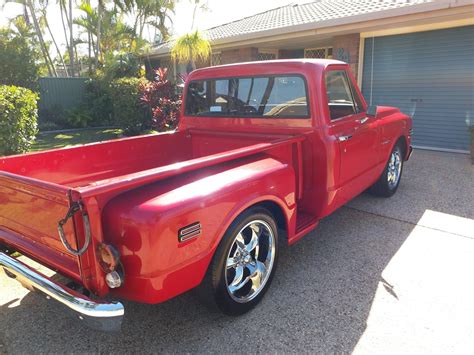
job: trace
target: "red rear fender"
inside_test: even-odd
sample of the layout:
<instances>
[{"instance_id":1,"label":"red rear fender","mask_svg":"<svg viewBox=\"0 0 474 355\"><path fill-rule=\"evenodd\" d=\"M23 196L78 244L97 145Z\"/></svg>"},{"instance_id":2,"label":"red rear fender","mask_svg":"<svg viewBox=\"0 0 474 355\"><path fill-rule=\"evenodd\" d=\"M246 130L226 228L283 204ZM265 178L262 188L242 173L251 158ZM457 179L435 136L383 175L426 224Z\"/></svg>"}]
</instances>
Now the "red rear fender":
<instances>
[{"instance_id":1,"label":"red rear fender","mask_svg":"<svg viewBox=\"0 0 474 355\"><path fill-rule=\"evenodd\" d=\"M119 296L141 302L154 303L161 302L196 286L200 283L217 246L229 225L243 210L260 201L269 200L278 204L284 212L289 226L294 225L295 195L295 172L291 165L261 154L256 156L233 161L171 178L126 193L110 201L103 212L103 226L105 239L117 247L120 253L125 272L125 285L115 291ZM179 231L191 225L199 225L201 234L185 242L179 242ZM137 292L138 288L147 292Z\"/></svg>"}]
</instances>

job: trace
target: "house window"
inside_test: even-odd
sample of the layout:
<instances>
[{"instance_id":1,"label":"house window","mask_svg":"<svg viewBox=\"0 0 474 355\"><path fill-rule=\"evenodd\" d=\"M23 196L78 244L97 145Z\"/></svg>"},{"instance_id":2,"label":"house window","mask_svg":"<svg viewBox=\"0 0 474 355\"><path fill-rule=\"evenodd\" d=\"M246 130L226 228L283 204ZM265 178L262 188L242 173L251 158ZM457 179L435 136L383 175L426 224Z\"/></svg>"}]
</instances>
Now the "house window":
<instances>
[{"instance_id":1,"label":"house window","mask_svg":"<svg viewBox=\"0 0 474 355\"><path fill-rule=\"evenodd\" d=\"M331 59L332 57L333 48L331 47L323 47L321 48L308 48L304 50L304 57L307 58L316 58L327 59Z\"/></svg>"},{"instance_id":2,"label":"house window","mask_svg":"<svg viewBox=\"0 0 474 355\"><path fill-rule=\"evenodd\" d=\"M259 49L259 51L257 55L257 61L273 60L278 58L278 50L266 49Z\"/></svg>"},{"instance_id":3,"label":"house window","mask_svg":"<svg viewBox=\"0 0 474 355\"><path fill-rule=\"evenodd\" d=\"M211 56L211 66L216 66L221 64L222 54L221 52L213 52Z\"/></svg>"}]
</instances>

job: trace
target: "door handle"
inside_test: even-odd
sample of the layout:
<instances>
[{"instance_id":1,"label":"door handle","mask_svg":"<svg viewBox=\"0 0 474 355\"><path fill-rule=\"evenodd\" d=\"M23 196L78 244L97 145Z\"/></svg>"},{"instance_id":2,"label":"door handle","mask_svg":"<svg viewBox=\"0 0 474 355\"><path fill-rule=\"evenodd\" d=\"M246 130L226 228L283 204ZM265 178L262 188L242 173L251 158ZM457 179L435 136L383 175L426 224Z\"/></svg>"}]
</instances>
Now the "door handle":
<instances>
[{"instance_id":1,"label":"door handle","mask_svg":"<svg viewBox=\"0 0 474 355\"><path fill-rule=\"evenodd\" d=\"M339 136L338 139L341 143L342 142L346 141L352 138L352 135L346 135L344 136Z\"/></svg>"},{"instance_id":2,"label":"door handle","mask_svg":"<svg viewBox=\"0 0 474 355\"><path fill-rule=\"evenodd\" d=\"M368 121L369 117L365 117L363 118L359 121L362 125L363 124Z\"/></svg>"}]
</instances>

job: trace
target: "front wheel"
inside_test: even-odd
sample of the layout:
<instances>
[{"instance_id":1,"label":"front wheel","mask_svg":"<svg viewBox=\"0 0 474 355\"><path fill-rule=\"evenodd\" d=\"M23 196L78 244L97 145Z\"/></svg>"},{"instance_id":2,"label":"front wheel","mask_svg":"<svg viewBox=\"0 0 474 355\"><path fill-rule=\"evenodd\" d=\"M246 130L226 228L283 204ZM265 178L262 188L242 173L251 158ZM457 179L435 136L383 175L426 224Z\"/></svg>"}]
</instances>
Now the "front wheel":
<instances>
[{"instance_id":1,"label":"front wheel","mask_svg":"<svg viewBox=\"0 0 474 355\"><path fill-rule=\"evenodd\" d=\"M273 217L265 208L252 208L241 215L229 227L216 251L203 284L205 297L215 305L223 312L230 315L240 315L250 310L262 299L270 284L273 277L278 259L278 229Z\"/></svg>"},{"instance_id":2,"label":"front wheel","mask_svg":"<svg viewBox=\"0 0 474 355\"><path fill-rule=\"evenodd\" d=\"M370 187L368 191L372 194L377 196L388 197L392 196L395 193L399 186L403 169L403 153L402 148L400 143L397 143L393 149L391 153L388 161L384 170L382 174L375 184Z\"/></svg>"}]
</instances>

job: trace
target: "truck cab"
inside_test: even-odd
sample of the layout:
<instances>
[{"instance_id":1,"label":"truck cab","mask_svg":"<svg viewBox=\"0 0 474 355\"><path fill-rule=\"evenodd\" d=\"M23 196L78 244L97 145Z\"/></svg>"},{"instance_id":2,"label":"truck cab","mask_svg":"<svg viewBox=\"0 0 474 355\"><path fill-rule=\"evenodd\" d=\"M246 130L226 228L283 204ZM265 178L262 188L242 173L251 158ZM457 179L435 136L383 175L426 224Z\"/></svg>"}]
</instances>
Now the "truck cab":
<instances>
[{"instance_id":1,"label":"truck cab","mask_svg":"<svg viewBox=\"0 0 474 355\"><path fill-rule=\"evenodd\" d=\"M399 186L403 165L411 153L411 118L392 107L368 107L347 64L333 60L311 60L303 59L233 64L195 70L189 76L185 85L179 126L176 132L130 138L0 159L0 250L0 268L28 285L64 303L81 318L88 308L87 317L102 328L116 328L124 314L121 304L100 301L106 295L146 303L159 303L197 287L205 299L227 314L237 315L249 311L260 301L271 283L282 244L291 245L317 226L320 220L365 190L384 197L392 196ZM40 275L12 256L12 251L24 254L68 277L83 290L81 294ZM74 296L76 307L64 301L64 294ZM109 316L103 307L114 309Z\"/></svg>"}]
</instances>

